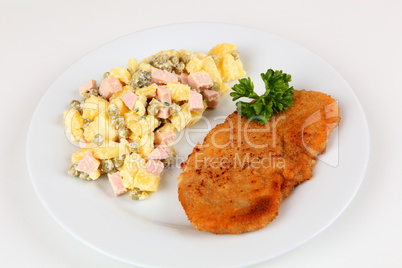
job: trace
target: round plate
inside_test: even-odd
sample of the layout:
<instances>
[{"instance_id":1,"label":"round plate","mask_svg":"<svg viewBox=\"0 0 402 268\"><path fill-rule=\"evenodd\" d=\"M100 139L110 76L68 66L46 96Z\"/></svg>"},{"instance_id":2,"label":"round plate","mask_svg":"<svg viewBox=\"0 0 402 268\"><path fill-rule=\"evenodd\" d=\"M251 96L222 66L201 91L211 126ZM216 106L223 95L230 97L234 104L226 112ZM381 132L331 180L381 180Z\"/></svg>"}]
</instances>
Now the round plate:
<instances>
[{"instance_id":1,"label":"round plate","mask_svg":"<svg viewBox=\"0 0 402 268\"><path fill-rule=\"evenodd\" d=\"M352 200L362 182L367 165L369 152L369 138L367 122L361 106L352 89L336 71L318 56L296 44L266 32L238 26L209 23L195 23L159 27L131 34L102 46L81 59L64 72L51 86L41 100L33 116L27 138L27 164L33 185L42 203L57 222L77 239L105 254L132 264L157 267L186 267L190 261L192 267L221 266L240 266L253 264L276 257L306 242L332 223ZM225 42L236 44L248 75L252 78L258 91L264 91L264 86L259 74L270 68L282 70L292 75L294 88L319 91L329 94L338 101L342 118L339 128L332 133L326 153L317 162L312 179L297 187L282 204L277 218L263 230L237 235L217 235L193 230L177 198L177 176L181 173L178 167L169 168L163 175L159 191L153 194L146 201L133 201L127 196L115 197L106 178L95 181L83 181L67 175L71 154L78 149L68 141L64 133L63 114L72 99L80 99L78 87L91 78L101 81L103 73L117 66L126 66L129 56L140 60L161 50L182 48L205 53L216 44ZM208 131L236 109L227 93L217 109L207 111L203 120L184 131L176 147L180 158L186 159L196 142L201 141Z\"/></svg>"}]
</instances>

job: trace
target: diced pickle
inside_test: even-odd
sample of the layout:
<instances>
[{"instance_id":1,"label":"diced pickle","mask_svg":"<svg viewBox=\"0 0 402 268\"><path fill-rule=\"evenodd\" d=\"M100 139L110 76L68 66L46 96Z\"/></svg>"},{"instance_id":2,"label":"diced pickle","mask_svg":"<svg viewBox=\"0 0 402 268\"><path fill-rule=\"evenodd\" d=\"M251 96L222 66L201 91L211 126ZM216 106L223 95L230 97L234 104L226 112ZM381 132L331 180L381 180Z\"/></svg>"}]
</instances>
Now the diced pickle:
<instances>
[{"instance_id":1,"label":"diced pickle","mask_svg":"<svg viewBox=\"0 0 402 268\"><path fill-rule=\"evenodd\" d=\"M183 62L179 62L175 68L176 69L174 69L177 74L179 74L183 72L184 71L185 65Z\"/></svg>"},{"instance_id":2,"label":"diced pickle","mask_svg":"<svg viewBox=\"0 0 402 268\"><path fill-rule=\"evenodd\" d=\"M168 167L173 165L175 159L173 155L172 155L167 158L162 160L162 162L164 165L164 167Z\"/></svg>"},{"instance_id":3,"label":"diced pickle","mask_svg":"<svg viewBox=\"0 0 402 268\"><path fill-rule=\"evenodd\" d=\"M77 177L81 174L80 173L77 169L77 164L72 164L74 165L71 165L68 171L68 174L72 176Z\"/></svg>"},{"instance_id":4,"label":"diced pickle","mask_svg":"<svg viewBox=\"0 0 402 268\"><path fill-rule=\"evenodd\" d=\"M93 96L91 95L98 96L99 96L99 89L97 88L92 88L89 92L90 95Z\"/></svg>"},{"instance_id":5,"label":"diced pickle","mask_svg":"<svg viewBox=\"0 0 402 268\"><path fill-rule=\"evenodd\" d=\"M170 58L170 62L171 61L173 65L177 65L179 62L179 58L178 57L174 55L175 56L171 56Z\"/></svg>"},{"instance_id":6,"label":"diced pickle","mask_svg":"<svg viewBox=\"0 0 402 268\"><path fill-rule=\"evenodd\" d=\"M82 171L79 175L79 179L80 178L84 180L91 180L91 179L87 173L83 172Z\"/></svg>"},{"instance_id":7,"label":"diced pickle","mask_svg":"<svg viewBox=\"0 0 402 268\"><path fill-rule=\"evenodd\" d=\"M173 105L170 105L169 110L170 114L173 116L177 115L180 111L181 110L179 105L175 104L171 104Z\"/></svg>"},{"instance_id":8,"label":"diced pickle","mask_svg":"<svg viewBox=\"0 0 402 268\"><path fill-rule=\"evenodd\" d=\"M141 88L147 86L149 86L151 83L151 79L152 77L150 72L145 71L141 69L138 69L132 76L130 81L130 85L135 88Z\"/></svg>"}]
</instances>

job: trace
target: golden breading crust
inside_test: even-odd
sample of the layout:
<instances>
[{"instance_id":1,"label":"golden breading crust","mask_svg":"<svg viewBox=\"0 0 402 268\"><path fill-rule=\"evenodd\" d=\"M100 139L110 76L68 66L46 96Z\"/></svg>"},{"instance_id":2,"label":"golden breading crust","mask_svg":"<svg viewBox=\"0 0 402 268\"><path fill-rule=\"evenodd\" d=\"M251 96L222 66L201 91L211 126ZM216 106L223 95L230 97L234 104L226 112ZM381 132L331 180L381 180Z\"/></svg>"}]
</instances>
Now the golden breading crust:
<instances>
[{"instance_id":1,"label":"golden breading crust","mask_svg":"<svg viewBox=\"0 0 402 268\"><path fill-rule=\"evenodd\" d=\"M218 234L230 233L235 234L257 230L266 226L277 216L280 204L290 193L295 186L311 178L317 156L325 151L329 135L339 122L339 109L335 101L328 95L318 92L301 90L294 93L294 104L285 111L276 115L265 125L247 120L239 115L237 111L228 116L225 122L212 129L205 138L203 144L197 144L182 167L183 171L179 178L178 192L180 201L190 221L195 229Z\"/></svg>"}]
</instances>

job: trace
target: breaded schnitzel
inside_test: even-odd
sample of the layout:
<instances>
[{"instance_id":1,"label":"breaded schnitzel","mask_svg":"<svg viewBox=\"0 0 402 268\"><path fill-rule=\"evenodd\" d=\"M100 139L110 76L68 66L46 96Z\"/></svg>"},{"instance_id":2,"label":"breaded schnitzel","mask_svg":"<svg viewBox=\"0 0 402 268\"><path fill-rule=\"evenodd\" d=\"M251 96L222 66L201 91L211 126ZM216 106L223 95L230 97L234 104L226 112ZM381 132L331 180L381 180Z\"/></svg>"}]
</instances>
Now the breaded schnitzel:
<instances>
[{"instance_id":1,"label":"breaded schnitzel","mask_svg":"<svg viewBox=\"0 0 402 268\"><path fill-rule=\"evenodd\" d=\"M261 229L271 222L277 215L282 200L287 197L295 186L312 177L312 170L315 164L317 156L325 151L330 133L338 124L340 120L338 107L335 101L328 95L318 92L301 90L295 92L293 105L286 110L274 116L264 125L241 117L237 111L228 116L224 123L218 125L207 134L202 145L198 143L182 167L183 171L179 178L178 192L180 201L193 227L199 230L219 234L227 233L236 234Z\"/></svg>"}]
</instances>

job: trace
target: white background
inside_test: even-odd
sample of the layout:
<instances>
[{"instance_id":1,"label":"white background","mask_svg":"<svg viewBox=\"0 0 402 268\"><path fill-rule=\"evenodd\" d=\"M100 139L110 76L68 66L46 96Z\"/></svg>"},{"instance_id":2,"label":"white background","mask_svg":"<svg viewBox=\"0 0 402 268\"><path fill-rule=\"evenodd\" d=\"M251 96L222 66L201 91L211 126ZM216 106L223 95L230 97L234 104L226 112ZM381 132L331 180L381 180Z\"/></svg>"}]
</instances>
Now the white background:
<instances>
[{"instance_id":1,"label":"white background","mask_svg":"<svg viewBox=\"0 0 402 268\"><path fill-rule=\"evenodd\" d=\"M55 79L72 64L89 52L107 42L133 32L161 25L186 22L222 22L246 26L270 32L300 44L320 56L336 69L349 83L360 100L368 118L371 140L370 160L366 176L356 197L342 215L329 227L306 244L269 262L259 264L255 267L402 267L402 159L401 155L402 121L402 90L400 78L402 74L402 1L322 1L318 0L298 1L228 1L210 0L196 1L83 1L17 1L0 1L0 124L0 165L2 177L0 181L0 267L133 267L102 254L82 244L63 230L49 215L39 201L32 187L25 164L25 141L31 116L40 98Z\"/></svg>"}]
</instances>

